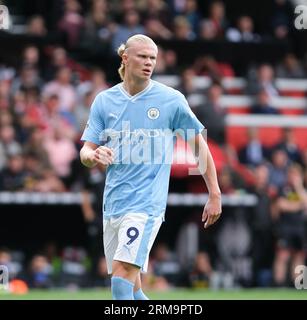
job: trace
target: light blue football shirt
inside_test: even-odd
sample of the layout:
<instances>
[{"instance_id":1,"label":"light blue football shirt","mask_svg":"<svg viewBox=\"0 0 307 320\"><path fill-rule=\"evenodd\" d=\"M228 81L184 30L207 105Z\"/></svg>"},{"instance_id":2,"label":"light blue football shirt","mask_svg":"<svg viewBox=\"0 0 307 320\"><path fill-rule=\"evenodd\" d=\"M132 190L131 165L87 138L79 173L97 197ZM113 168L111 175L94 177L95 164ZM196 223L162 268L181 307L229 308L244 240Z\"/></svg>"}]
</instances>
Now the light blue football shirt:
<instances>
[{"instance_id":1,"label":"light blue football shirt","mask_svg":"<svg viewBox=\"0 0 307 320\"><path fill-rule=\"evenodd\" d=\"M123 87L123 83L119 83L113 87L98 94L92 104L88 123L80 140L89 141L98 145L104 145L113 149L115 154L115 160L113 164L107 167L105 187L103 199L103 213L105 218L115 215L122 215L128 213L146 213L153 216L164 215L166 206L173 149L175 138L175 132L180 134L185 139L189 139L201 132L204 128L192 112L184 96L178 91L153 80L151 80L148 86L141 92L133 96L129 95Z\"/></svg>"}]
</instances>

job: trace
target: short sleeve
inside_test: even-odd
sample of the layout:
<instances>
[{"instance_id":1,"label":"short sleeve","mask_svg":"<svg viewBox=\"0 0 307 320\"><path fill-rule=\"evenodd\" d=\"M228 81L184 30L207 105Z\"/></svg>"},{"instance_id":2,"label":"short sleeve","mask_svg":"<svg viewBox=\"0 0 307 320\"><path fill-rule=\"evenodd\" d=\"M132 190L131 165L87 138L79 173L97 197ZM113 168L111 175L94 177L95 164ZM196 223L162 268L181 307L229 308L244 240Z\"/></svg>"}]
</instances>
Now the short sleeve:
<instances>
[{"instance_id":1,"label":"short sleeve","mask_svg":"<svg viewBox=\"0 0 307 320\"><path fill-rule=\"evenodd\" d=\"M180 92L176 97L177 112L176 113L173 122L173 130L180 135L183 139L188 140L201 133L204 128L203 124L199 121L189 106L187 101L184 96Z\"/></svg>"},{"instance_id":2,"label":"short sleeve","mask_svg":"<svg viewBox=\"0 0 307 320\"><path fill-rule=\"evenodd\" d=\"M91 106L89 118L82 136L80 141L88 141L96 144L99 145L101 144L100 137L101 134L105 128L105 126L103 116L103 100L101 95L97 95L94 100Z\"/></svg>"}]
</instances>

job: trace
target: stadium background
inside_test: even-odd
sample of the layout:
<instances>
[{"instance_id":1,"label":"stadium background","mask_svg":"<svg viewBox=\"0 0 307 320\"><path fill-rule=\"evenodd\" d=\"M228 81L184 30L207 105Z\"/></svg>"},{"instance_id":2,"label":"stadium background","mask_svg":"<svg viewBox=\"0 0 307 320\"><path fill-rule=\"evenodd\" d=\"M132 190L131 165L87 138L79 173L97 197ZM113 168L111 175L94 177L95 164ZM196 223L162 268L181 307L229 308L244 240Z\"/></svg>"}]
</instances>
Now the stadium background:
<instances>
[{"instance_id":1,"label":"stadium background","mask_svg":"<svg viewBox=\"0 0 307 320\"><path fill-rule=\"evenodd\" d=\"M159 0L119 1L87 0L21 1L1 1L9 9L11 24L9 31L0 31L1 48L0 58L0 264L9 266L11 280L21 279L32 289L49 289L49 297L58 297L58 289L73 290L86 289L81 297L109 297L105 291L89 292L89 288L109 287L102 251L100 232L101 225L100 202L104 174L95 169L87 170L81 166L78 155L81 146L79 141L94 95L119 81L117 68L120 62L113 49L132 34L145 32L159 44L159 60L154 78L177 88L185 94L193 110L208 129L208 139L217 167L223 195L223 218L214 226L203 232L200 219L206 191L201 178L187 173L194 162L173 166L166 220L153 247L150 273L144 279L145 289L153 292L152 298L161 297L160 292L171 299L189 298L187 291L181 295L179 288L194 289L191 298L216 298L216 289L243 289L238 297L287 298L303 296L299 291L271 291L267 296L257 289L251 297L243 290L249 288L294 287L291 271L283 283L274 282L274 261L276 257L278 219L272 209L279 189L284 186L289 165L297 162L301 167L305 189L307 185L307 78L306 31L294 29L294 6L304 2L279 0L263 1L229 1ZM255 153L246 152L249 139L258 143ZM12 289L23 292L23 282L14 281ZM186 146L178 142L176 149L179 158ZM306 230L303 261L306 266ZM263 186L261 180L267 169L268 177ZM238 20L242 16L240 26L246 32L239 31ZM34 296L42 297L41 291Z\"/></svg>"}]
</instances>

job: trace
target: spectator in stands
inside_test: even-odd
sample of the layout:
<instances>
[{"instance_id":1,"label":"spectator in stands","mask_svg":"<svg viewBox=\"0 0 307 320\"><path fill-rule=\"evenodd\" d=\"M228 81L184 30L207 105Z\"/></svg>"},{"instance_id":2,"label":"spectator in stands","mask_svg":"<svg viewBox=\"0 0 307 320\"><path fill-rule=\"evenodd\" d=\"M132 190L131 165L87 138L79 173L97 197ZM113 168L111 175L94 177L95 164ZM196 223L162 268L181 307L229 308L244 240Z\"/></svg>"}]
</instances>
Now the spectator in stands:
<instances>
[{"instance_id":1,"label":"spectator in stands","mask_svg":"<svg viewBox=\"0 0 307 320\"><path fill-rule=\"evenodd\" d=\"M32 191L37 190L37 184L41 181L41 177L42 171L48 166L44 166L44 163L40 160L39 156L35 153L36 152L31 150L24 154L24 164L25 162L24 170L26 175L25 182L25 190L30 191Z\"/></svg>"},{"instance_id":2,"label":"spectator in stands","mask_svg":"<svg viewBox=\"0 0 307 320\"><path fill-rule=\"evenodd\" d=\"M43 97L47 97L53 95L58 95L60 104L60 111L67 111L71 112L74 110L77 99L75 90L71 83L71 69L67 67L62 67L57 71L56 78L52 81L47 83L44 88L43 93Z\"/></svg>"},{"instance_id":3,"label":"spectator in stands","mask_svg":"<svg viewBox=\"0 0 307 320\"><path fill-rule=\"evenodd\" d=\"M254 33L254 26L253 21L251 17L246 15L242 15L244 16L240 16L237 20L237 27L235 28L229 28L226 33L226 39L231 42L260 42L261 38L258 34Z\"/></svg>"},{"instance_id":4,"label":"spectator in stands","mask_svg":"<svg viewBox=\"0 0 307 320\"><path fill-rule=\"evenodd\" d=\"M48 61L44 71L44 76L43 76L45 81L50 81L54 79L58 70L63 67L69 67L67 52L64 48L60 47L54 47L49 54Z\"/></svg>"},{"instance_id":5,"label":"spectator in stands","mask_svg":"<svg viewBox=\"0 0 307 320\"><path fill-rule=\"evenodd\" d=\"M66 190L65 186L61 180L57 177L55 173L51 168L48 157L47 153L43 146L43 137L40 130L34 129L35 131L31 134L31 138L30 142L25 146L24 159L25 185L25 191L50 192L63 192ZM42 145L38 145L39 142Z\"/></svg>"},{"instance_id":6,"label":"spectator in stands","mask_svg":"<svg viewBox=\"0 0 307 320\"><path fill-rule=\"evenodd\" d=\"M158 243L154 249L153 254L153 258L152 262L153 272L156 276L163 276L172 286L180 285L181 281L182 281L181 274L180 264L175 255L173 254L165 243Z\"/></svg>"},{"instance_id":7,"label":"spectator in stands","mask_svg":"<svg viewBox=\"0 0 307 320\"><path fill-rule=\"evenodd\" d=\"M56 242L56 240L52 240L48 241L44 244L41 252L46 258L51 267L52 273L52 279L55 286L57 286L59 282L59 277L62 265L62 259L59 253L59 248Z\"/></svg>"},{"instance_id":8,"label":"spectator in stands","mask_svg":"<svg viewBox=\"0 0 307 320\"><path fill-rule=\"evenodd\" d=\"M1 65L0 63L0 81L7 81L7 82L11 81L14 76L16 72L16 70L12 67L10 67L3 65L3 61Z\"/></svg>"},{"instance_id":9,"label":"spectator in stands","mask_svg":"<svg viewBox=\"0 0 307 320\"><path fill-rule=\"evenodd\" d=\"M276 70L276 77L285 78L294 78L298 79L306 77L306 72L305 72L302 64L297 58L294 53L289 53L287 54L286 54L281 63L277 65Z\"/></svg>"},{"instance_id":10,"label":"spectator in stands","mask_svg":"<svg viewBox=\"0 0 307 320\"><path fill-rule=\"evenodd\" d=\"M133 9L129 10L124 13L123 23L119 25L113 36L112 43L112 49L114 54L115 54L118 47L123 43L125 43L128 38L136 34L144 34L145 30L143 26L140 23L140 19L139 12Z\"/></svg>"},{"instance_id":11,"label":"spectator in stands","mask_svg":"<svg viewBox=\"0 0 307 320\"><path fill-rule=\"evenodd\" d=\"M61 178L66 185L70 177L71 171L71 162L75 159L77 155L77 151L73 142L64 135L60 126L56 126L53 128L53 132L51 136L47 136L44 141L44 147L48 154L50 163L52 168L57 175L57 176Z\"/></svg>"},{"instance_id":12,"label":"spectator in stands","mask_svg":"<svg viewBox=\"0 0 307 320\"><path fill-rule=\"evenodd\" d=\"M269 96L271 98L279 96L279 93L277 89L275 84L274 71L271 65L269 64L261 64L257 69L255 74L251 73L249 77L247 88L247 94L255 95L259 93L261 90L265 90Z\"/></svg>"},{"instance_id":13,"label":"spectator in stands","mask_svg":"<svg viewBox=\"0 0 307 320\"><path fill-rule=\"evenodd\" d=\"M288 169L289 163L289 159L286 152L282 149L273 149L271 157L271 162L272 162L269 168L270 174L270 179L269 177L270 185L274 188L279 189L285 184L286 180L286 173Z\"/></svg>"},{"instance_id":14,"label":"spectator in stands","mask_svg":"<svg viewBox=\"0 0 307 320\"><path fill-rule=\"evenodd\" d=\"M171 13L173 16L182 14L184 12L186 5L187 0L166 0L165 2L168 4L169 8L171 11Z\"/></svg>"},{"instance_id":15,"label":"spectator in stands","mask_svg":"<svg viewBox=\"0 0 307 320\"><path fill-rule=\"evenodd\" d=\"M218 179L222 193L225 194L234 194L241 186L242 188L242 179L230 166L226 165L224 165L220 172L219 171Z\"/></svg>"},{"instance_id":16,"label":"spectator in stands","mask_svg":"<svg viewBox=\"0 0 307 320\"><path fill-rule=\"evenodd\" d=\"M40 78L38 69L35 67L31 65L23 65L21 68L19 75L13 80L11 87L11 91L14 95L17 91L22 90L32 89L34 88L38 91L42 85L42 82Z\"/></svg>"},{"instance_id":17,"label":"spectator in stands","mask_svg":"<svg viewBox=\"0 0 307 320\"><path fill-rule=\"evenodd\" d=\"M58 23L58 30L63 31L67 36L67 44L71 49L77 45L80 38L80 34L81 30L84 26L84 19L80 13L81 7L77 0L65 0L65 7L63 16Z\"/></svg>"},{"instance_id":18,"label":"spectator in stands","mask_svg":"<svg viewBox=\"0 0 307 320\"><path fill-rule=\"evenodd\" d=\"M31 88L23 89L24 95L24 109L19 111L18 119L22 128L19 128L18 136L23 144L27 138L28 139L30 132L34 127L38 127L42 126L43 113L42 106L40 102L40 91L35 87Z\"/></svg>"},{"instance_id":19,"label":"spectator in stands","mask_svg":"<svg viewBox=\"0 0 307 320\"><path fill-rule=\"evenodd\" d=\"M92 0L90 11L86 13L85 20L85 26L81 31L80 44L84 47L98 53L105 54L109 47L108 43L111 39L113 33L116 26L113 20L112 14L109 9L109 5L106 0Z\"/></svg>"},{"instance_id":20,"label":"spectator in stands","mask_svg":"<svg viewBox=\"0 0 307 320\"><path fill-rule=\"evenodd\" d=\"M251 170L246 166L240 163L237 152L236 151L233 146L229 144L225 144L223 147L224 154L225 158L225 163L227 163L227 168L231 169L232 181L234 183L235 189L243 189L243 191L246 187L254 184L254 176Z\"/></svg>"},{"instance_id":21,"label":"spectator in stands","mask_svg":"<svg viewBox=\"0 0 307 320\"><path fill-rule=\"evenodd\" d=\"M99 68L93 68L91 71L90 75L90 79L81 83L77 88L77 92L79 97L83 99L85 94L91 91L94 98L99 92L100 92L109 88L109 84L107 83L105 71Z\"/></svg>"},{"instance_id":22,"label":"spectator in stands","mask_svg":"<svg viewBox=\"0 0 307 320\"><path fill-rule=\"evenodd\" d=\"M34 184L34 188L33 191L40 192L63 192L67 191L67 187L66 186L63 182L56 174L53 170L46 168L47 169L43 169L41 173L38 181Z\"/></svg>"},{"instance_id":23,"label":"spectator in stands","mask_svg":"<svg viewBox=\"0 0 307 320\"><path fill-rule=\"evenodd\" d=\"M12 113L8 110L1 110L0 117L0 128L7 126L12 126L13 124L13 118Z\"/></svg>"},{"instance_id":24,"label":"spectator in stands","mask_svg":"<svg viewBox=\"0 0 307 320\"><path fill-rule=\"evenodd\" d=\"M15 131L14 127L10 124L11 125L5 125L1 127L0 128L0 170L4 168L7 162L8 158L12 155L21 154L22 150L22 147L19 142L16 141L15 136Z\"/></svg>"},{"instance_id":25,"label":"spectator in stands","mask_svg":"<svg viewBox=\"0 0 307 320\"><path fill-rule=\"evenodd\" d=\"M255 184L249 191L257 196L257 203L253 209L251 222L253 239L252 255L253 263L254 285L262 287L268 287L272 285L273 276L272 271L274 252L273 226L271 210L271 202L273 194L273 190L270 189L269 184L269 172L268 167L264 164L259 164L254 170Z\"/></svg>"},{"instance_id":26,"label":"spectator in stands","mask_svg":"<svg viewBox=\"0 0 307 320\"><path fill-rule=\"evenodd\" d=\"M75 121L74 113L60 109L60 100L58 94L51 94L45 97L42 113L43 113L41 121L40 126L44 131L44 136L49 136L53 134L53 127L61 127L62 135L71 140L73 140L76 138L77 130L76 119Z\"/></svg>"},{"instance_id":27,"label":"spectator in stands","mask_svg":"<svg viewBox=\"0 0 307 320\"><path fill-rule=\"evenodd\" d=\"M44 135L43 131L39 128L37 127L33 127L30 132L29 137L26 142L23 146L24 153L27 154L31 154L32 156L36 158L40 165L41 166L46 168L50 167L49 158L48 160L48 155L43 145Z\"/></svg>"},{"instance_id":28,"label":"spectator in stands","mask_svg":"<svg viewBox=\"0 0 307 320\"><path fill-rule=\"evenodd\" d=\"M45 21L43 16L39 15L35 15L31 17L30 18L27 23L26 33L29 35L33 36L44 37L47 35L47 29L45 25Z\"/></svg>"},{"instance_id":29,"label":"spectator in stands","mask_svg":"<svg viewBox=\"0 0 307 320\"><path fill-rule=\"evenodd\" d=\"M189 286L193 288L208 288L210 283L210 278L213 272L211 264L209 255L205 252L198 252L195 258L194 264L192 267L192 269L189 274Z\"/></svg>"},{"instance_id":30,"label":"spectator in stands","mask_svg":"<svg viewBox=\"0 0 307 320\"><path fill-rule=\"evenodd\" d=\"M281 186L275 205L278 214L277 227L277 235L278 239L277 244L277 249L274 264L274 281L277 286L284 286L288 285L293 286L293 282L296 276L294 270L297 265L304 265L305 260L304 249L304 238L305 234L304 223L304 217L303 213L307 206L307 193L303 186L302 173L302 168L298 165L295 164L290 166L287 172L287 179L285 184ZM290 263L290 277L288 274L288 263Z\"/></svg>"},{"instance_id":31,"label":"spectator in stands","mask_svg":"<svg viewBox=\"0 0 307 320\"><path fill-rule=\"evenodd\" d=\"M255 104L251 106L251 113L254 114L267 114L276 115L280 113L279 110L274 107L271 103L272 100L269 94L265 89L261 89L257 94L257 99L256 104Z\"/></svg>"},{"instance_id":32,"label":"spectator in stands","mask_svg":"<svg viewBox=\"0 0 307 320\"><path fill-rule=\"evenodd\" d=\"M0 190L7 191L20 191L24 190L25 184L26 175L24 171L24 159L22 155L20 154L10 154L8 157L7 164L3 171L0 171Z\"/></svg>"},{"instance_id":33,"label":"spectator in stands","mask_svg":"<svg viewBox=\"0 0 307 320\"><path fill-rule=\"evenodd\" d=\"M60 278L60 285L69 288L75 288L86 287L89 282L88 271L88 267L89 263L87 253L83 248L79 247L70 247L68 246L63 249L62 263L61 267Z\"/></svg>"},{"instance_id":34,"label":"spectator in stands","mask_svg":"<svg viewBox=\"0 0 307 320\"><path fill-rule=\"evenodd\" d=\"M191 41L195 39L197 37L196 36L193 31L189 22L185 16L176 16L173 21L174 39L178 40L182 40Z\"/></svg>"},{"instance_id":35,"label":"spectator in stands","mask_svg":"<svg viewBox=\"0 0 307 320\"><path fill-rule=\"evenodd\" d=\"M143 0L114 0L112 1L107 1L108 3L109 10L111 15L114 19L114 21L121 21L125 13L126 12L130 10L135 10L141 13L142 7L141 5Z\"/></svg>"},{"instance_id":36,"label":"spectator in stands","mask_svg":"<svg viewBox=\"0 0 307 320\"><path fill-rule=\"evenodd\" d=\"M283 128L282 131L282 136L279 143L275 146L276 149L280 149L285 151L287 154L290 161L302 164L302 157L297 142L296 144L294 133L292 128Z\"/></svg>"},{"instance_id":37,"label":"spectator in stands","mask_svg":"<svg viewBox=\"0 0 307 320\"><path fill-rule=\"evenodd\" d=\"M209 15L208 20L211 21L216 31L215 31L217 38L223 38L224 36L225 31L228 27L228 23L225 14L225 6L223 2L218 0L217 1L213 1L210 5L209 10Z\"/></svg>"},{"instance_id":38,"label":"spectator in stands","mask_svg":"<svg viewBox=\"0 0 307 320\"><path fill-rule=\"evenodd\" d=\"M214 82L208 90L206 103L198 107L195 112L198 118L204 125L207 130L207 134L209 138L213 139L216 143L223 144L225 141L225 112L221 104L221 99L223 88L218 84Z\"/></svg>"},{"instance_id":39,"label":"spectator in stands","mask_svg":"<svg viewBox=\"0 0 307 320\"><path fill-rule=\"evenodd\" d=\"M214 24L211 20L207 19L204 19L200 21L199 28L199 38L205 40L214 40L217 36L217 31Z\"/></svg>"},{"instance_id":40,"label":"spectator in stands","mask_svg":"<svg viewBox=\"0 0 307 320\"><path fill-rule=\"evenodd\" d=\"M30 45L25 48L24 49L22 55L22 65L25 65L30 66L34 68L39 68L40 58L40 54L39 50L36 46L32 45Z\"/></svg>"},{"instance_id":41,"label":"spectator in stands","mask_svg":"<svg viewBox=\"0 0 307 320\"><path fill-rule=\"evenodd\" d=\"M10 81L9 81L6 79L0 79L0 109L1 111L9 109L10 97Z\"/></svg>"},{"instance_id":42,"label":"spectator in stands","mask_svg":"<svg viewBox=\"0 0 307 320\"><path fill-rule=\"evenodd\" d=\"M265 159L269 156L268 151L261 142L258 136L258 132L257 128L253 127L249 127L247 130L247 136L248 140L245 146L241 148L238 152L238 157L239 155L240 162L250 167L254 167L259 165L265 161Z\"/></svg>"},{"instance_id":43,"label":"spectator in stands","mask_svg":"<svg viewBox=\"0 0 307 320\"><path fill-rule=\"evenodd\" d=\"M161 47L158 46L158 53L156 66L154 72L154 74L171 75L177 75L178 73L177 58L176 52L173 50L169 49L165 50Z\"/></svg>"},{"instance_id":44,"label":"spectator in stands","mask_svg":"<svg viewBox=\"0 0 307 320\"><path fill-rule=\"evenodd\" d=\"M172 26L172 22L173 18L168 6L166 2L162 0L145 0L141 6L141 14L142 12L143 20L145 21L153 19L153 20L158 22L159 21L161 25L161 29L164 28L168 30L170 30Z\"/></svg>"},{"instance_id":45,"label":"spectator in stands","mask_svg":"<svg viewBox=\"0 0 307 320\"><path fill-rule=\"evenodd\" d=\"M84 130L89 117L90 109L92 103L95 96L92 91L88 91L81 97L80 102L77 106L74 113L76 120L78 124L78 131L80 134Z\"/></svg>"},{"instance_id":46,"label":"spectator in stands","mask_svg":"<svg viewBox=\"0 0 307 320\"><path fill-rule=\"evenodd\" d=\"M10 281L20 275L22 271L22 265L21 261L15 260L13 256L13 252L9 249L5 247L0 247L0 266L5 266L8 268L9 274L9 279Z\"/></svg>"},{"instance_id":47,"label":"spectator in stands","mask_svg":"<svg viewBox=\"0 0 307 320\"><path fill-rule=\"evenodd\" d=\"M25 276L25 280L30 288L41 289L47 289L53 287L54 285L52 277L53 272L52 267L49 263L45 255L37 254L32 259L30 263L29 271L27 272Z\"/></svg>"},{"instance_id":48,"label":"spectator in stands","mask_svg":"<svg viewBox=\"0 0 307 320\"><path fill-rule=\"evenodd\" d=\"M201 14L198 8L198 4L196 0L186 0L183 15L186 17L190 24L192 28L193 33L197 36L198 36L199 30L199 26L201 18Z\"/></svg>"},{"instance_id":49,"label":"spectator in stands","mask_svg":"<svg viewBox=\"0 0 307 320\"><path fill-rule=\"evenodd\" d=\"M293 15L294 9L292 4L287 0L274 0L274 4L272 10L273 13L270 19L273 35L278 39L286 39L289 35L290 30L291 32L291 25L293 22Z\"/></svg>"},{"instance_id":50,"label":"spectator in stands","mask_svg":"<svg viewBox=\"0 0 307 320\"><path fill-rule=\"evenodd\" d=\"M25 95L24 91L19 90L14 93L12 93L12 97L11 102L12 105L11 110L13 114L14 114L16 118L20 117L25 111L26 108Z\"/></svg>"}]
</instances>

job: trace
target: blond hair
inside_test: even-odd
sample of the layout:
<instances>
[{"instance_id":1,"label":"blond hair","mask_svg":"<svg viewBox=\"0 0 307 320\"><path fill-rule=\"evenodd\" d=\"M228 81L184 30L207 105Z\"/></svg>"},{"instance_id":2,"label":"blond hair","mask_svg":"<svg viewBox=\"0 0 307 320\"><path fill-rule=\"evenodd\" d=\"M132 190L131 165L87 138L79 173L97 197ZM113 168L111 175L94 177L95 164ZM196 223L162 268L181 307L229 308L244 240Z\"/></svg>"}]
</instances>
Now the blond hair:
<instances>
[{"instance_id":1,"label":"blond hair","mask_svg":"<svg viewBox=\"0 0 307 320\"><path fill-rule=\"evenodd\" d=\"M126 44L121 44L119 48L117 50L118 55L122 58L122 57L125 52L133 43L137 42L141 42L154 45L157 49L157 46L153 40L149 37L145 35L140 34L136 34L136 35L130 37L126 42ZM118 74L119 73L121 79L124 80L125 70L125 65L122 60L121 63L121 64L118 70Z\"/></svg>"}]
</instances>

